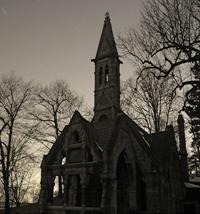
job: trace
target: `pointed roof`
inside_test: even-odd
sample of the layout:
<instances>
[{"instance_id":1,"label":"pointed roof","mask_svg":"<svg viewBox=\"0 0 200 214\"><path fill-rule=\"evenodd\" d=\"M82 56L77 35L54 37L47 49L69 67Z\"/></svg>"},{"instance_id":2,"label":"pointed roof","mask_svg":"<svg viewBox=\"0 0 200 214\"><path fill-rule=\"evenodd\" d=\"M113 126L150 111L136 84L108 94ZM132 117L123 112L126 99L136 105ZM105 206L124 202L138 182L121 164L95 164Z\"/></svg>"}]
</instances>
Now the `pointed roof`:
<instances>
[{"instance_id":1,"label":"pointed roof","mask_svg":"<svg viewBox=\"0 0 200 214\"><path fill-rule=\"evenodd\" d=\"M93 61L100 59L104 57L113 55L114 56L117 58L119 58L118 54L114 37L112 29L112 25L111 25L109 13L108 12L105 14L105 18L102 32L99 43L95 59Z\"/></svg>"},{"instance_id":2,"label":"pointed roof","mask_svg":"<svg viewBox=\"0 0 200 214\"><path fill-rule=\"evenodd\" d=\"M128 132L130 139L132 139L131 134L130 136L130 132L141 146L143 150L153 162L155 167L156 167L157 171L160 171L159 167L159 163L157 159L155 157L154 153L152 153L149 143L145 138L144 136L147 135L146 131L144 130L138 125L130 118L123 112L122 111L120 115L119 113L117 118L116 118L114 126L113 126L111 135L106 145L104 150L107 150L108 152L113 150L116 140L117 136L118 138L118 133L120 133L120 129L122 130L126 130L123 128L127 127Z\"/></svg>"},{"instance_id":3,"label":"pointed roof","mask_svg":"<svg viewBox=\"0 0 200 214\"><path fill-rule=\"evenodd\" d=\"M41 167L42 166L49 165L51 165L57 157L59 152L60 152L63 147L63 146L65 143L65 136L68 131L69 127L74 124L80 124L87 135L88 139L89 139L88 143L91 145L93 145L93 147L96 152L96 153L101 154L102 152L102 150L96 142L91 130L90 126L90 122L85 119L78 111L75 111L69 123L69 125L66 125L60 135L52 146L48 154L44 156Z\"/></svg>"}]
</instances>

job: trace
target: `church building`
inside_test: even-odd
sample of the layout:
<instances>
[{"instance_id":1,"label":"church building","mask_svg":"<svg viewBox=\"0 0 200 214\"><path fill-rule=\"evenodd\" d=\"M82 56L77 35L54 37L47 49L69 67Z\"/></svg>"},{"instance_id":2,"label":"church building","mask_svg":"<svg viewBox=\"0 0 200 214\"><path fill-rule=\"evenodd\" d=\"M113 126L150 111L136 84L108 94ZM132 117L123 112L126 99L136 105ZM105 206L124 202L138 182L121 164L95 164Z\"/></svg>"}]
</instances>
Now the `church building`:
<instances>
[{"instance_id":1,"label":"church building","mask_svg":"<svg viewBox=\"0 0 200 214\"><path fill-rule=\"evenodd\" d=\"M181 213L182 208L181 203L184 196L184 181L188 181L187 162L187 153L185 147L185 140L182 125L182 116L179 117L180 129L180 151L177 150L177 146L174 131L172 126L168 126L165 131L157 133L149 134L137 124L120 109L120 66L122 62L119 57L115 42L110 19L109 14L106 12L103 28L95 58L91 60L95 66L94 115L92 121L88 121L76 110L69 124L65 126L60 136L54 144L47 155L44 155L41 167L41 189L39 202L40 208L40 213L45 214L118 214L149 213L153 214L160 213Z\"/></svg>"}]
</instances>

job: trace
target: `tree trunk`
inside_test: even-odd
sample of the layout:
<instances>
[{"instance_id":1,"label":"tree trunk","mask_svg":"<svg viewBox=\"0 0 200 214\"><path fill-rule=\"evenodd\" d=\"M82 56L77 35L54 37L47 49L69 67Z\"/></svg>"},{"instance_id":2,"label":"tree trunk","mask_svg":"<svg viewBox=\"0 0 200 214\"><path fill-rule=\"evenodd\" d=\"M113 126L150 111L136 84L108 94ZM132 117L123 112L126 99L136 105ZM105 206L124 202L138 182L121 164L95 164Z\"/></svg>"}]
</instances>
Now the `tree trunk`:
<instances>
[{"instance_id":1,"label":"tree trunk","mask_svg":"<svg viewBox=\"0 0 200 214\"><path fill-rule=\"evenodd\" d=\"M5 214L10 214L10 201L9 186L9 178L10 177L6 176L4 181L4 185L5 197Z\"/></svg>"}]
</instances>

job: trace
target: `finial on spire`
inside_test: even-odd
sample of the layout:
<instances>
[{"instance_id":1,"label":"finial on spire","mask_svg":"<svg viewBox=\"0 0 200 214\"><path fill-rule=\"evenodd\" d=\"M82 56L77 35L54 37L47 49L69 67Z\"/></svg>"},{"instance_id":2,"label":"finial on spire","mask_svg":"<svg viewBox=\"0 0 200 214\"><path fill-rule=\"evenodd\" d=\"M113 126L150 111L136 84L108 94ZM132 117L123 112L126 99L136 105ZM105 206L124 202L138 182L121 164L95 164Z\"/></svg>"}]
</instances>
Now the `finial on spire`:
<instances>
[{"instance_id":1,"label":"finial on spire","mask_svg":"<svg viewBox=\"0 0 200 214\"><path fill-rule=\"evenodd\" d=\"M110 15L108 11L105 13L105 20L110 20Z\"/></svg>"}]
</instances>

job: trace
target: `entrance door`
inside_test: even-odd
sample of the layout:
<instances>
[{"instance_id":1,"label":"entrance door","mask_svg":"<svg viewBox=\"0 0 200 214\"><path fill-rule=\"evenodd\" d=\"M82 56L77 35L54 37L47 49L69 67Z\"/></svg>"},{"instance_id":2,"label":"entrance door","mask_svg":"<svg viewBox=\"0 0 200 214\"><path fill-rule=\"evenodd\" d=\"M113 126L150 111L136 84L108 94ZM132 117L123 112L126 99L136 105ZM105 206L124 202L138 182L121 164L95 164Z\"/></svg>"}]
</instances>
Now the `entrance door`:
<instances>
[{"instance_id":1,"label":"entrance door","mask_svg":"<svg viewBox=\"0 0 200 214\"><path fill-rule=\"evenodd\" d=\"M129 190L130 186L129 177L129 172L127 164L125 160L125 151L124 153L123 151L119 157L117 165L117 213L120 214L126 214L129 209Z\"/></svg>"}]
</instances>

